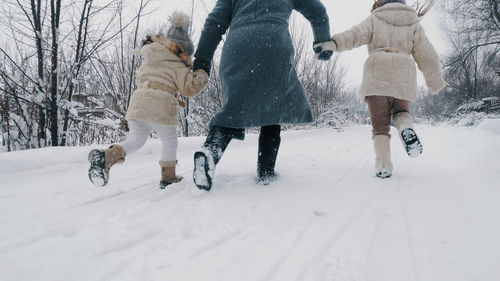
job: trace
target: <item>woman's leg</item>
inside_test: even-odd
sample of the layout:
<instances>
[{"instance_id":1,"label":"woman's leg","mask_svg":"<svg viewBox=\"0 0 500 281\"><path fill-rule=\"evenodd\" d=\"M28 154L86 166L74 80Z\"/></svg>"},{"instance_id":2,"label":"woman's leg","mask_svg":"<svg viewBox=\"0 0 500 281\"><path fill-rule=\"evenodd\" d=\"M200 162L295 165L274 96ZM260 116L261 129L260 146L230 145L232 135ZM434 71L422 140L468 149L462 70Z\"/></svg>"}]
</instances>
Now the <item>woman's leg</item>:
<instances>
[{"instance_id":1,"label":"woman's leg","mask_svg":"<svg viewBox=\"0 0 500 281\"><path fill-rule=\"evenodd\" d=\"M210 129L202 150L196 152L194 156L194 166L193 179L198 188L209 191L212 186L212 181L214 176L215 166L217 165L230 142L234 138L242 140L244 139L244 129L238 129L213 126Z\"/></svg>"},{"instance_id":2,"label":"woman's leg","mask_svg":"<svg viewBox=\"0 0 500 281\"><path fill-rule=\"evenodd\" d=\"M279 125L262 126L261 129L259 139L258 164L257 162L257 173L259 181L263 181L265 185L266 184L275 177L275 172L274 170L279 149L281 141L280 133L281 131L281 126Z\"/></svg>"},{"instance_id":3,"label":"woman's leg","mask_svg":"<svg viewBox=\"0 0 500 281\"><path fill-rule=\"evenodd\" d=\"M177 135L177 127L173 126L154 126L154 128L157 132L162 145L161 156L159 163L161 168L161 175L160 188L164 189L167 186L173 183L181 182L182 178L176 175L177 155L178 138Z\"/></svg>"},{"instance_id":4,"label":"woman's leg","mask_svg":"<svg viewBox=\"0 0 500 281\"><path fill-rule=\"evenodd\" d=\"M212 154L215 164L218 164L231 140L234 138L241 138L242 135L244 139L244 129L227 128L215 126L210 128L209 133L205 142L204 147L209 150Z\"/></svg>"}]
</instances>

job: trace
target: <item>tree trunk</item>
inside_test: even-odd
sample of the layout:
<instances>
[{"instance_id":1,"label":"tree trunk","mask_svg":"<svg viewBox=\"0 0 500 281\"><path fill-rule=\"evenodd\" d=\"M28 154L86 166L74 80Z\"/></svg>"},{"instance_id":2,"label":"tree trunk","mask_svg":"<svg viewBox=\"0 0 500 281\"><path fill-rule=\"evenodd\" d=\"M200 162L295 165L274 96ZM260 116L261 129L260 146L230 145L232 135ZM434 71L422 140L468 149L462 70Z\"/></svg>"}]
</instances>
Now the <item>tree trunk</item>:
<instances>
[{"instance_id":1,"label":"tree trunk","mask_svg":"<svg viewBox=\"0 0 500 281\"><path fill-rule=\"evenodd\" d=\"M83 62L83 53L85 49L88 28L89 16L92 6L93 0L85 0L79 24L78 36L76 46L74 66L71 75L71 80L69 81L68 98L67 97L68 102L71 102L75 86L74 81L78 78ZM67 140L69 120L69 116L70 112L69 109L65 109L63 121L63 129L61 142L61 146L66 146Z\"/></svg>"},{"instance_id":2,"label":"tree trunk","mask_svg":"<svg viewBox=\"0 0 500 281\"><path fill-rule=\"evenodd\" d=\"M136 28L135 31L133 40L134 43L133 48L135 49L137 46L137 39L140 22L141 17L143 9L144 9L144 0L141 0L139 10L137 16ZM132 84L134 76L135 64L135 55L132 59L132 66L130 72L130 78L128 88L128 96L126 106L127 109L128 107L130 102L132 91Z\"/></svg>"},{"instance_id":3,"label":"tree trunk","mask_svg":"<svg viewBox=\"0 0 500 281\"><path fill-rule=\"evenodd\" d=\"M51 31L52 35L51 58L51 79L50 92L51 96L50 103L50 120L51 142L52 146L59 146L58 117L59 112L58 107L58 85L59 87L58 62L59 48L58 41L60 17L61 0L51 0L50 4L51 14Z\"/></svg>"}]
</instances>

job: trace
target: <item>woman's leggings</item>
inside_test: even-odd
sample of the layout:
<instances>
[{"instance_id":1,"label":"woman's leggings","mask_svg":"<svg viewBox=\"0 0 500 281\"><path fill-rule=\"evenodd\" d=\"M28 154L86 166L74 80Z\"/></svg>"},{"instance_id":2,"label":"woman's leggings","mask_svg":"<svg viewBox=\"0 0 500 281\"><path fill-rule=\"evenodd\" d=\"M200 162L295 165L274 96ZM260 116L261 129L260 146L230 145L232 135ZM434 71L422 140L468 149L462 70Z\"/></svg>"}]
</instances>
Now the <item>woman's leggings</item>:
<instances>
[{"instance_id":1,"label":"woman's leggings","mask_svg":"<svg viewBox=\"0 0 500 281\"><path fill-rule=\"evenodd\" d=\"M162 145L160 161L165 162L177 161L177 144L178 146L177 130L177 126L159 125L151 125L141 122L133 120L129 120L128 123L130 129L125 141L118 144L123 147L127 155L134 153L144 145L152 129L153 129L157 132Z\"/></svg>"}]
</instances>

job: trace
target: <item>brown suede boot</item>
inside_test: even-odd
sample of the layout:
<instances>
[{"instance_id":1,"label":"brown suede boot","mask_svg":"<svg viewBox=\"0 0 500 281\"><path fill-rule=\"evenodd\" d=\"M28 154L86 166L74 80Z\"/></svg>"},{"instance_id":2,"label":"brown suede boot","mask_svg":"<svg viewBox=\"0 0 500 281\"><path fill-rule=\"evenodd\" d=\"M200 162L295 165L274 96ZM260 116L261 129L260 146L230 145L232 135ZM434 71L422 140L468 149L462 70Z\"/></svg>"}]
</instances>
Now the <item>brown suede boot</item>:
<instances>
[{"instance_id":1,"label":"brown suede boot","mask_svg":"<svg viewBox=\"0 0 500 281\"><path fill-rule=\"evenodd\" d=\"M113 145L106 149L105 151L105 155L106 169L109 173L110 168L117 163L123 163L125 160L125 156L126 154L124 150L121 146L117 145Z\"/></svg>"},{"instance_id":2,"label":"brown suede boot","mask_svg":"<svg viewBox=\"0 0 500 281\"><path fill-rule=\"evenodd\" d=\"M180 182L183 178L184 177L178 176L176 174L176 169L177 161L170 161L166 162L164 161L160 161L159 163L161 167L161 175L160 189L164 189L169 185Z\"/></svg>"},{"instance_id":3,"label":"brown suede boot","mask_svg":"<svg viewBox=\"0 0 500 281\"><path fill-rule=\"evenodd\" d=\"M89 178L94 185L99 186L104 186L108 183L109 177L109 171L114 164L124 162L126 153L122 147L118 145L113 145L104 150L100 149L95 149L91 151L88 156L88 159L90 163L90 167L88 172Z\"/></svg>"}]
</instances>

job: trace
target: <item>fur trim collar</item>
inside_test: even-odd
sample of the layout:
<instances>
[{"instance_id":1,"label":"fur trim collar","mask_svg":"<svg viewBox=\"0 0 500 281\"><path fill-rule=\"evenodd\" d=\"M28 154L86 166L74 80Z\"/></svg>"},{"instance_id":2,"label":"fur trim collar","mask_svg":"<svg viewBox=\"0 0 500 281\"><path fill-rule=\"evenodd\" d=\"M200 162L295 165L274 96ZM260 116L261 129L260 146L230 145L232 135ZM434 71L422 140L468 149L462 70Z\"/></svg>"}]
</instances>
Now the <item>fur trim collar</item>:
<instances>
[{"instance_id":1,"label":"fur trim collar","mask_svg":"<svg viewBox=\"0 0 500 281\"><path fill-rule=\"evenodd\" d=\"M180 45L168 39L164 35L153 36L152 39L153 43L144 46L141 50L141 54L147 59L154 60L175 61L182 62L188 67L192 67L192 60L191 58Z\"/></svg>"}]
</instances>

